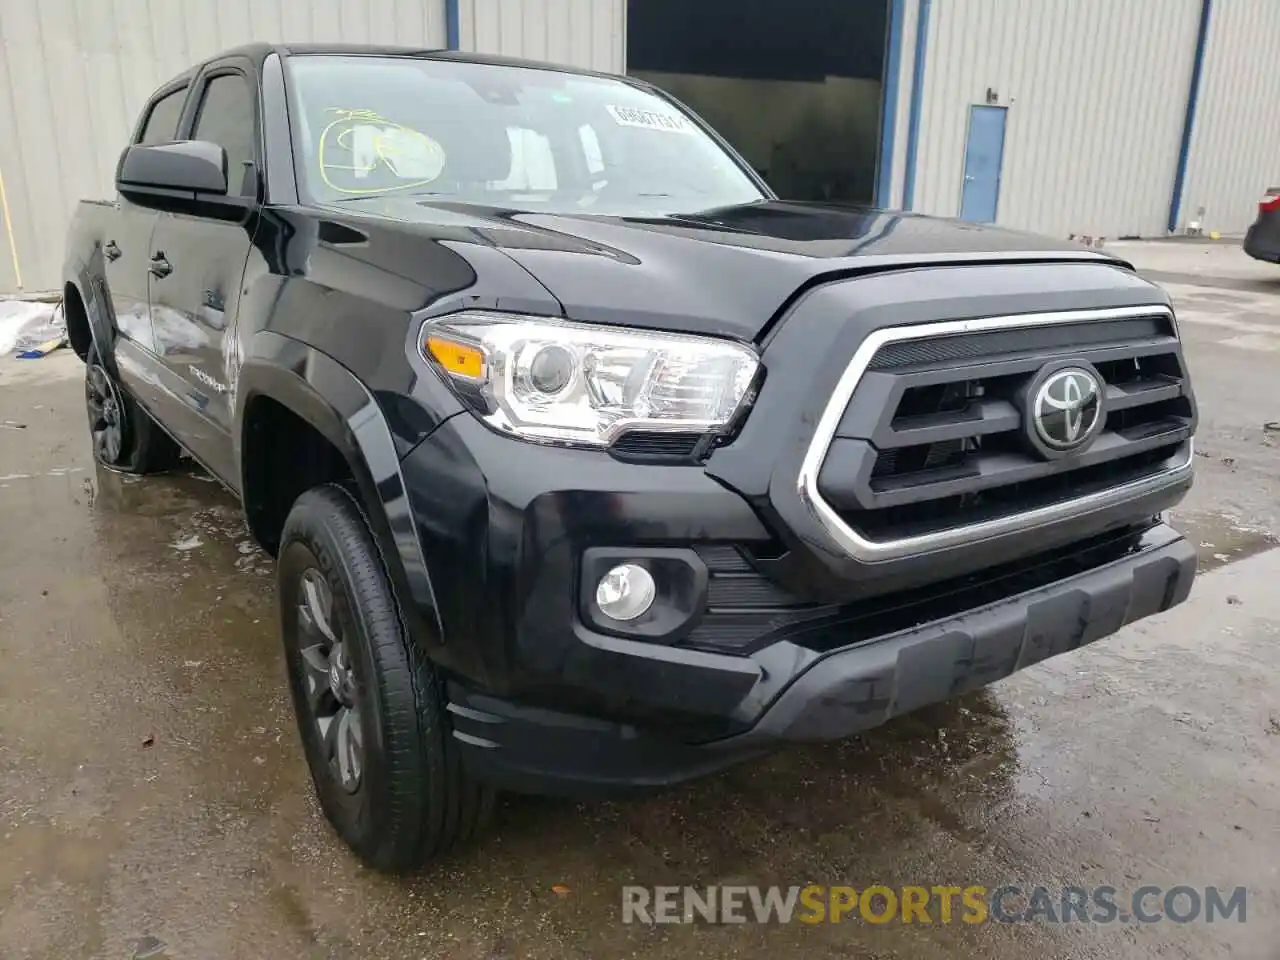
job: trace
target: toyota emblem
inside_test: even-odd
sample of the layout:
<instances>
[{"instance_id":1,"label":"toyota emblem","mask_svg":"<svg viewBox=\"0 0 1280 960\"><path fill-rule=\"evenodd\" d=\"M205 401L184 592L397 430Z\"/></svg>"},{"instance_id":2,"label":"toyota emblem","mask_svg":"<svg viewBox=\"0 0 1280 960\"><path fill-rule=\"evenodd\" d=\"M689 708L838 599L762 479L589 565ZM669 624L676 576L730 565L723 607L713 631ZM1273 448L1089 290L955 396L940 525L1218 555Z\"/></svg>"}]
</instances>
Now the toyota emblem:
<instances>
[{"instance_id":1,"label":"toyota emblem","mask_svg":"<svg viewBox=\"0 0 1280 960\"><path fill-rule=\"evenodd\" d=\"M1103 422L1102 383L1096 373L1081 366L1070 366L1057 369L1042 380L1034 392L1030 412L1036 438L1048 449L1060 453L1074 452L1081 449L1094 438Z\"/></svg>"}]
</instances>

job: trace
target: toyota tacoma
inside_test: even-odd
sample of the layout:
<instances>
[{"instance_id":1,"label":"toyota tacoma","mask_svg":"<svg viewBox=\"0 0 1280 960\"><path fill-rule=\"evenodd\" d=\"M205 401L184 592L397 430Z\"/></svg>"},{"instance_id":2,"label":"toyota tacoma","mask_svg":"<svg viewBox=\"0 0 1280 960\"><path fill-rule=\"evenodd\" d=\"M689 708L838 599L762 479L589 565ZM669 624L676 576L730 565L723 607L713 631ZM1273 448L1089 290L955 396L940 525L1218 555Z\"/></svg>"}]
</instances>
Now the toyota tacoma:
<instances>
[{"instance_id":1,"label":"toyota tacoma","mask_svg":"<svg viewBox=\"0 0 1280 960\"><path fill-rule=\"evenodd\" d=\"M1115 257L1022 233L895 212L781 201L723 139L671 97L637 80L448 51L264 44L235 49L192 68L153 93L117 163L115 200L80 203L69 231L64 293L71 345L84 361L93 454L106 469L161 472L186 453L240 498L252 536L276 561L281 635L302 744L325 816L361 859L382 870L408 869L476 833L499 789L584 796L664 788L788 743L844 738L1085 645L1186 599L1195 573L1195 550L1161 518L1191 487L1197 413L1174 312L1165 293Z\"/></svg>"}]
</instances>

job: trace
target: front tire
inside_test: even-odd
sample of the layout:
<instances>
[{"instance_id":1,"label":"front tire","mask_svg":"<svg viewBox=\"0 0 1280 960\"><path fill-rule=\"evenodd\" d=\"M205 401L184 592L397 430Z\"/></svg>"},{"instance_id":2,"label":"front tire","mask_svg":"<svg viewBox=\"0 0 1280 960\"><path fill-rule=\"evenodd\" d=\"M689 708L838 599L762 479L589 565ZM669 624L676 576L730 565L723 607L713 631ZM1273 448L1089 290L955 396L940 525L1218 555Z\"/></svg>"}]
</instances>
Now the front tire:
<instances>
[{"instance_id":1,"label":"front tire","mask_svg":"<svg viewBox=\"0 0 1280 960\"><path fill-rule=\"evenodd\" d=\"M176 465L180 457L179 447L134 399L127 394L101 361L98 349L95 345L90 347L86 360L85 393L91 440L95 459L106 468L126 473L139 474L162 472Z\"/></svg>"},{"instance_id":2,"label":"front tire","mask_svg":"<svg viewBox=\"0 0 1280 960\"><path fill-rule=\"evenodd\" d=\"M472 838L492 810L493 792L467 777L451 739L439 676L406 632L389 579L368 526L353 497L343 487L327 485L307 491L297 500L285 523L278 560L279 599L289 681L300 732L318 800L333 828L363 861L382 872L410 870Z\"/></svg>"}]
</instances>

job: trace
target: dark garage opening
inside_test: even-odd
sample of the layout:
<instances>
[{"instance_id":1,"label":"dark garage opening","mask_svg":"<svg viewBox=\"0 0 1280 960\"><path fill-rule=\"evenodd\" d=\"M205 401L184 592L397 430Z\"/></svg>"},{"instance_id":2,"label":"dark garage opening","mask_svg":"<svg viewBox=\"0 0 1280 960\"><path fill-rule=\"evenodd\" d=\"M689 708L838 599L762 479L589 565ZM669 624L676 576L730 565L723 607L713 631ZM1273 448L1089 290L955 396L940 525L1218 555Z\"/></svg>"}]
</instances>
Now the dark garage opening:
<instances>
[{"instance_id":1,"label":"dark garage opening","mask_svg":"<svg viewBox=\"0 0 1280 960\"><path fill-rule=\"evenodd\" d=\"M680 99L721 132L784 199L864 203L873 201L879 151L888 0L628 0L628 73L655 84Z\"/></svg>"}]
</instances>

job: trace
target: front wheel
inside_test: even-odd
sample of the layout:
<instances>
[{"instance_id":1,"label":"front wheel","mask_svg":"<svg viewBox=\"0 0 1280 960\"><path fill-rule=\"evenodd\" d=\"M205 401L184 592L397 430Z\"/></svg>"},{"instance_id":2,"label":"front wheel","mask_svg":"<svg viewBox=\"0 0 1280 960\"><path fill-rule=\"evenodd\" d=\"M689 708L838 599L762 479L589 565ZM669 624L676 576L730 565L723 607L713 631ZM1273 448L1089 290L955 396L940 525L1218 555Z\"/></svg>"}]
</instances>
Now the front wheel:
<instances>
[{"instance_id":1,"label":"front wheel","mask_svg":"<svg viewBox=\"0 0 1280 960\"><path fill-rule=\"evenodd\" d=\"M328 485L307 491L297 500L285 523L278 560L278 585L288 676L304 749L320 805L339 836L372 868L393 872L411 869L472 838L492 810L493 794L466 775L451 739L439 677L404 629L392 588L368 526L354 499L343 487Z\"/></svg>"}]
</instances>

